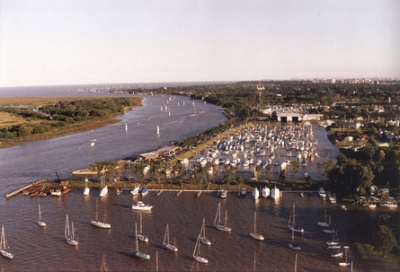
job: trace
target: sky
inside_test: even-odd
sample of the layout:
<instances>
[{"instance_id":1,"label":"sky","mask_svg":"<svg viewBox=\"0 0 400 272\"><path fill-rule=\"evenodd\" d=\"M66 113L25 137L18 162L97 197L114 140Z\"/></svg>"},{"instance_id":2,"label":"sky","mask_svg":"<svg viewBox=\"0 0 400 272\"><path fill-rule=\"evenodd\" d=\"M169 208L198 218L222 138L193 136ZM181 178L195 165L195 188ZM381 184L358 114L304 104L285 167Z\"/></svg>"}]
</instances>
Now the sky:
<instances>
[{"instance_id":1,"label":"sky","mask_svg":"<svg viewBox=\"0 0 400 272\"><path fill-rule=\"evenodd\" d=\"M13 86L165 82L265 80L366 77L400 77L400 1L394 0L177 0L0 0L0 87Z\"/></svg>"}]
</instances>

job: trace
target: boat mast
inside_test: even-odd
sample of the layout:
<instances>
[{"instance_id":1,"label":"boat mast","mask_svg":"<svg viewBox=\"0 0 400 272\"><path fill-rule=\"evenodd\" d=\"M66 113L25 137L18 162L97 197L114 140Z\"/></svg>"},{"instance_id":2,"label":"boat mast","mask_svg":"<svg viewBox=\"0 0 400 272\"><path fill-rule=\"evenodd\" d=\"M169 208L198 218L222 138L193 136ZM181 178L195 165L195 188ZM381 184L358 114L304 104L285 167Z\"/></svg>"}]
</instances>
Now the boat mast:
<instances>
[{"instance_id":1,"label":"boat mast","mask_svg":"<svg viewBox=\"0 0 400 272\"><path fill-rule=\"evenodd\" d=\"M137 228L137 224L135 221L135 239L136 251L138 252L139 251L138 247L138 243Z\"/></svg>"},{"instance_id":2,"label":"boat mast","mask_svg":"<svg viewBox=\"0 0 400 272\"><path fill-rule=\"evenodd\" d=\"M142 234L142 213L140 213L140 234Z\"/></svg>"}]
</instances>

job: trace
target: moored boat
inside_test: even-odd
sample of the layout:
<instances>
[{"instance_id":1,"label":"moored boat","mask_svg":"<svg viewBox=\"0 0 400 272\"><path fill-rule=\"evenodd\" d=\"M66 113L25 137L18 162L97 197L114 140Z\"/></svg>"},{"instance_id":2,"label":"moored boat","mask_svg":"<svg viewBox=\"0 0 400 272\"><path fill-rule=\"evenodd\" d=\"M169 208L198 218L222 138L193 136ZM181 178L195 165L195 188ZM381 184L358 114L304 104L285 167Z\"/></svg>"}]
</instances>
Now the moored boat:
<instances>
[{"instance_id":1,"label":"moored boat","mask_svg":"<svg viewBox=\"0 0 400 272\"><path fill-rule=\"evenodd\" d=\"M46 224L42 219L41 212L41 208L40 203L38 207L39 211L37 223L40 227L46 228Z\"/></svg>"},{"instance_id":2,"label":"moored boat","mask_svg":"<svg viewBox=\"0 0 400 272\"><path fill-rule=\"evenodd\" d=\"M0 247L0 252L5 258L12 259L14 258L14 255L11 253L9 245L7 243L5 235L4 226L2 226L1 234Z\"/></svg>"},{"instance_id":3,"label":"moored boat","mask_svg":"<svg viewBox=\"0 0 400 272\"><path fill-rule=\"evenodd\" d=\"M169 225L167 224L165 233L163 242L163 246L168 250L173 252L177 252L178 250L178 248L174 245L170 243L169 236Z\"/></svg>"},{"instance_id":4,"label":"moored boat","mask_svg":"<svg viewBox=\"0 0 400 272\"><path fill-rule=\"evenodd\" d=\"M214 225L217 229L225 232L229 232L232 230L231 228L227 226L227 212L225 209L225 217L223 223L221 220L221 213L220 202L218 205L216 216L214 221Z\"/></svg>"},{"instance_id":5,"label":"moored boat","mask_svg":"<svg viewBox=\"0 0 400 272\"><path fill-rule=\"evenodd\" d=\"M131 190L132 197L133 196L135 196L139 194L140 192L140 187L136 185L135 185L134 189Z\"/></svg>"},{"instance_id":6,"label":"moored boat","mask_svg":"<svg viewBox=\"0 0 400 272\"><path fill-rule=\"evenodd\" d=\"M261 193L262 197L267 198L270 194L270 188L266 186L265 185L262 189Z\"/></svg>"},{"instance_id":7,"label":"moored boat","mask_svg":"<svg viewBox=\"0 0 400 272\"><path fill-rule=\"evenodd\" d=\"M136 250L129 253L132 255L132 256L138 258L146 260L150 260L150 255L139 251L139 246L137 232L137 223L135 223L135 240Z\"/></svg>"},{"instance_id":8,"label":"moored boat","mask_svg":"<svg viewBox=\"0 0 400 272\"><path fill-rule=\"evenodd\" d=\"M135 210L139 210L148 211L152 209L153 207L153 205L149 205L144 203L145 202L139 201L137 202L132 204L132 209Z\"/></svg>"},{"instance_id":9,"label":"moored boat","mask_svg":"<svg viewBox=\"0 0 400 272\"><path fill-rule=\"evenodd\" d=\"M304 229L301 226L297 225L296 225L295 208L295 203L293 203L293 205L292 209L291 214L288 221L288 228L294 232L300 233L302 234L304 233Z\"/></svg>"},{"instance_id":10,"label":"moored boat","mask_svg":"<svg viewBox=\"0 0 400 272\"><path fill-rule=\"evenodd\" d=\"M271 193L270 195L272 199L276 200L280 198L280 191L278 187L277 188L275 183L275 186L271 189Z\"/></svg>"},{"instance_id":11,"label":"moored boat","mask_svg":"<svg viewBox=\"0 0 400 272\"><path fill-rule=\"evenodd\" d=\"M258 189L259 188L255 187L252 192L252 196L254 200L255 198L255 200L258 199L260 194Z\"/></svg>"}]
</instances>

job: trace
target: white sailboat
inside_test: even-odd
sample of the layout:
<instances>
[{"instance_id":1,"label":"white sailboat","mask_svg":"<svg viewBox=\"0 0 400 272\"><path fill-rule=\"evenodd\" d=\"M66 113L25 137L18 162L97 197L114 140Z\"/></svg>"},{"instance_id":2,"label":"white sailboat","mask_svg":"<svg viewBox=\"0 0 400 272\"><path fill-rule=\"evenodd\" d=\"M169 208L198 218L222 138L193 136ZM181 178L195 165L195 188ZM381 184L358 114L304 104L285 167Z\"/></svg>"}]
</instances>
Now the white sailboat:
<instances>
[{"instance_id":1,"label":"white sailboat","mask_svg":"<svg viewBox=\"0 0 400 272\"><path fill-rule=\"evenodd\" d=\"M146 243L149 241L148 237L143 234L142 229L142 215L140 212L140 225L139 234L137 234L139 240Z\"/></svg>"},{"instance_id":2,"label":"white sailboat","mask_svg":"<svg viewBox=\"0 0 400 272\"><path fill-rule=\"evenodd\" d=\"M168 250L173 252L177 252L178 250L178 249L175 245L171 244L170 245L169 236L169 225L167 224L165 233L163 242L163 246Z\"/></svg>"},{"instance_id":3,"label":"white sailboat","mask_svg":"<svg viewBox=\"0 0 400 272\"><path fill-rule=\"evenodd\" d=\"M85 195L86 196L90 194L90 189L87 185L86 183L83 193L83 195Z\"/></svg>"},{"instance_id":4,"label":"white sailboat","mask_svg":"<svg viewBox=\"0 0 400 272\"><path fill-rule=\"evenodd\" d=\"M221 221L221 213L220 202L218 205L216 216L214 221L214 225L217 229L222 231L229 232L231 231L231 228L227 226L227 212L225 209L225 215L224 222Z\"/></svg>"},{"instance_id":5,"label":"white sailboat","mask_svg":"<svg viewBox=\"0 0 400 272\"><path fill-rule=\"evenodd\" d=\"M292 229L292 243L289 244L289 247L294 250L301 250L301 249L300 245L299 245L295 243L294 242L294 232Z\"/></svg>"},{"instance_id":6,"label":"white sailboat","mask_svg":"<svg viewBox=\"0 0 400 272\"><path fill-rule=\"evenodd\" d=\"M328 246L328 249L330 249L329 247L338 246L339 246L339 242L337 238L337 232L335 232L337 231L333 232L332 236L332 240L328 240L326 243Z\"/></svg>"},{"instance_id":7,"label":"white sailboat","mask_svg":"<svg viewBox=\"0 0 400 272\"><path fill-rule=\"evenodd\" d=\"M200 239L200 235L198 235L195 247L193 253L193 258L198 262L202 263L206 263L206 264L208 263L208 259L205 258L200 256L200 245L199 241Z\"/></svg>"},{"instance_id":8,"label":"white sailboat","mask_svg":"<svg viewBox=\"0 0 400 272\"><path fill-rule=\"evenodd\" d=\"M87 184L88 184L89 181L87 177L85 179L85 189L84 187L83 195L87 196L88 194L89 196L90 190L90 189Z\"/></svg>"},{"instance_id":9,"label":"white sailboat","mask_svg":"<svg viewBox=\"0 0 400 272\"><path fill-rule=\"evenodd\" d=\"M253 231L253 233L250 233L250 236L255 239L258 240L262 240L260 241L264 240L264 236L262 234L258 234L256 231L256 211L254 211L254 219L253 228L254 226Z\"/></svg>"},{"instance_id":10,"label":"white sailboat","mask_svg":"<svg viewBox=\"0 0 400 272\"><path fill-rule=\"evenodd\" d=\"M266 186L265 185L262 189L261 194L263 198L267 198L270 194L270 188Z\"/></svg>"},{"instance_id":11,"label":"white sailboat","mask_svg":"<svg viewBox=\"0 0 400 272\"><path fill-rule=\"evenodd\" d=\"M331 229L324 229L323 232L326 233L330 234L335 233L335 229L333 228L329 228ZM331 225L331 218L329 215L329 225Z\"/></svg>"},{"instance_id":12,"label":"white sailboat","mask_svg":"<svg viewBox=\"0 0 400 272\"><path fill-rule=\"evenodd\" d=\"M131 190L132 197L133 196L135 196L139 194L140 192L140 186L136 185L135 185L134 189Z\"/></svg>"},{"instance_id":13,"label":"white sailboat","mask_svg":"<svg viewBox=\"0 0 400 272\"><path fill-rule=\"evenodd\" d=\"M128 132L128 126L126 122L125 125L125 131Z\"/></svg>"},{"instance_id":14,"label":"white sailboat","mask_svg":"<svg viewBox=\"0 0 400 272\"><path fill-rule=\"evenodd\" d=\"M303 235L304 231L304 230L301 226L297 225L296 226L295 217L295 203L293 203L293 207L291 213L291 214L288 221L288 228L291 230L295 232L302 233Z\"/></svg>"},{"instance_id":15,"label":"white sailboat","mask_svg":"<svg viewBox=\"0 0 400 272\"><path fill-rule=\"evenodd\" d=\"M206 238L205 231L206 226L205 223L205 218L203 218L202 227L200 233L200 240L203 244L207 245L211 245L211 241L210 240Z\"/></svg>"},{"instance_id":16,"label":"white sailboat","mask_svg":"<svg viewBox=\"0 0 400 272\"><path fill-rule=\"evenodd\" d=\"M272 199L276 200L280 198L280 191L278 187L276 187L276 183L275 185L272 189L270 195Z\"/></svg>"},{"instance_id":17,"label":"white sailboat","mask_svg":"<svg viewBox=\"0 0 400 272\"><path fill-rule=\"evenodd\" d=\"M106 210L104 208L104 212L103 221L100 221L99 217L98 200L96 202L96 216L95 220L91 220L90 223L94 226L101 228L103 228L107 229L111 228L111 224L107 223L106 217L107 218Z\"/></svg>"},{"instance_id":18,"label":"white sailboat","mask_svg":"<svg viewBox=\"0 0 400 272\"><path fill-rule=\"evenodd\" d=\"M104 176L103 177L101 181L101 188L102 186L99 196L101 197L105 196L108 192L108 188L106 184Z\"/></svg>"},{"instance_id":19,"label":"white sailboat","mask_svg":"<svg viewBox=\"0 0 400 272\"><path fill-rule=\"evenodd\" d=\"M339 266L349 266L350 264L349 262L348 264L347 257L347 251L348 247L344 247L345 251L345 262L341 262L340 261Z\"/></svg>"},{"instance_id":20,"label":"white sailboat","mask_svg":"<svg viewBox=\"0 0 400 272\"><path fill-rule=\"evenodd\" d=\"M255 187L252 192L252 196L255 200L258 199L260 194L259 191L257 187Z\"/></svg>"},{"instance_id":21,"label":"white sailboat","mask_svg":"<svg viewBox=\"0 0 400 272\"><path fill-rule=\"evenodd\" d=\"M38 217L37 224L42 227L45 228L46 228L46 223L42 220L41 211L41 207L39 203L38 208Z\"/></svg>"},{"instance_id":22,"label":"white sailboat","mask_svg":"<svg viewBox=\"0 0 400 272\"><path fill-rule=\"evenodd\" d=\"M157 124L157 128L156 133L159 134L160 132L159 126Z\"/></svg>"},{"instance_id":23,"label":"white sailboat","mask_svg":"<svg viewBox=\"0 0 400 272\"><path fill-rule=\"evenodd\" d=\"M13 259L14 255L11 253L9 245L7 243L5 235L4 226L2 226L1 234L0 247L0 252L4 257L9 259Z\"/></svg>"},{"instance_id":24,"label":"white sailboat","mask_svg":"<svg viewBox=\"0 0 400 272\"><path fill-rule=\"evenodd\" d=\"M65 238L67 243L71 245L76 246L78 245L78 242L76 238L75 238L73 222L71 222L71 226L70 227L69 221L68 214L66 215L65 230Z\"/></svg>"}]
</instances>

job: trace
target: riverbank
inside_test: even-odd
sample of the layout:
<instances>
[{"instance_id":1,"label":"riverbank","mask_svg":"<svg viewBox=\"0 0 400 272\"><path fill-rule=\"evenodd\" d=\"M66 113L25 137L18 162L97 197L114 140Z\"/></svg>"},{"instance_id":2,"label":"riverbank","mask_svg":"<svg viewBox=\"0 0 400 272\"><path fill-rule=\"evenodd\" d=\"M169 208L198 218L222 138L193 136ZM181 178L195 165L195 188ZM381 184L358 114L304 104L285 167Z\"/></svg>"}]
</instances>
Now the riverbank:
<instances>
[{"instance_id":1,"label":"riverbank","mask_svg":"<svg viewBox=\"0 0 400 272\"><path fill-rule=\"evenodd\" d=\"M35 108L42 106L55 104L61 102L66 102L99 99L96 97L62 97L52 98L30 97L15 97L11 98L0 98L0 108L4 108L5 111L0 111L0 129L8 130L9 128L14 126L17 127L26 125L29 126L39 126L52 127L48 130L40 133L27 133L27 135L12 135L8 137L0 137L0 148L5 148L23 144L30 141L41 140L45 140L67 135L77 133L88 131L103 127L119 122L121 121L114 118L120 114L109 117L99 117L78 122L73 122L69 121L62 125L56 124L56 122L50 118L44 119L35 118L31 113L35 112ZM26 109L27 116L23 116L11 112L5 112L11 108ZM139 101L133 106L124 108L124 112L132 110L137 106L142 106L142 98L135 98Z\"/></svg>"}]
</instances>

